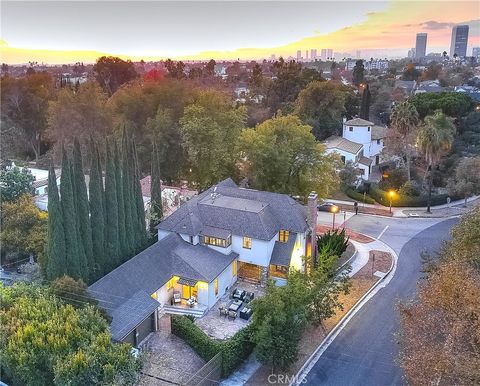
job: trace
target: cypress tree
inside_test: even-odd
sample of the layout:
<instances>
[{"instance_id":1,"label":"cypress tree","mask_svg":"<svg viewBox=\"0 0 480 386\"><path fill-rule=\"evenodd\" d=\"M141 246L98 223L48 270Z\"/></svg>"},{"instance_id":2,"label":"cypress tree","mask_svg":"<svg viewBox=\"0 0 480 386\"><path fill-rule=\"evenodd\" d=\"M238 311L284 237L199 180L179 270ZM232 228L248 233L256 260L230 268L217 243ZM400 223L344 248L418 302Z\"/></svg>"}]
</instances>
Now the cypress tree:
<instances>
[{"instance_id":1,"label":"cypress tree","mask_svg":"<svg viewBox=\"0 0 480 386\"><path fill-rule=\"evenodd\" d=\"M85 280L88 284L94 279L93 274L93 267L95 262L93 257L92 234L88 197L83 166L80 144L77 138L75 138L73 152L73 177L75 193L76 216L80 237L80 243L83 249L87 263Z\"/></svg>"},{"instance_id":2,"label":"cypress tree","mask_svg":"<svg viewBox=\"0 0 480 386\"><path fill-rule=\"evenodd\" d=\"M141 189L140 178L140 173L138 159L136 149L135 141L133 139L132 144L133 164L134 170L133 168L134 184L133 189L134 193L136 210L136 216L137 220L136 223L137 243L136 254L140 251L146 246L147 238L146 230L145 211L143 197Z\"/></svg>"},{"instance_id":3,"label":"cypress tree","mask_svg":"<svg viewBox=\"0 0 480 386\"><path fill-rule=\"evenodd\" d=\"M48 218L47 253L48 257L46 271L46 276L49 281L63 276L66 272L66 259L65 236L63 221L62 211L56 179L56 177L53 165L50 165L49 169L48 184Z\"/></svg>"},{"instance_id":4,"label":"cypress tree","mask_svg":"<svg viewBox=\"0 0 480 386\"><path fill-rule=\"evenodd\" d=\"M371 93L369 89L369 85L367 84L363 92L361 101L360 114L360 118L367 120L369 119L370 106L371 98Z\"/></svg>"},{"instance_id":5,"label":"cypress tree","mask_svg":"<svg viewBox=\"0 0 480 386\"><path fill-rule=\"evenodd\" d=\"M70 162L64 148L63 147L62 170L60 190L61 202L64 228L67 266L66 265L67 274L73 278L77 279L84 278L83 271L86 266L86 262L83 255L80 250L79 237L77 226L76 217L77 215L75 205Z\"/></svg>"},{"instance_id":6,"label":"cypress tree","mask_svg":"<svg viewBox=\"0 0 480 386\"><path fill-rule=\"evenodd\" d=\"M116 190L118 209L118 227L120 258L122 263L128 255L128 249L126 243L126 238L125 217L125 213L123 193L123 180L122 182L123 174L122 176L123 169L120 161L119 150L116 140L113 145L114 150L115 180L116 180Z\"/></svg>"},{"instance_id":7,"label":"cypress tree","mask_svg":"<svg viewBox=\"0 0 480 386\"><path fill-rule=\"evenodd\" d=\"M105 272L105 237L104 202L103 180L98 149L91 138L91 162L89 186L89 199L92 240L93 257L92 274L92 280L96 280L102 277Z\"/></svg>"},{"instance_id":8,"label":"cypress tree","mask_svg":"<svg viewBox=\"0 0 480 386\"><path fill-rule=\"evenodd\" d=\"M130 147L128 145L127 131L124 126L122 137L122 164L123 178L122 183L124 204L125 232L126 237L125 239L126 255L129 257L133 256L135 251L134 244L134 227L133 216L132 207L133 197L131 188L133 179L131 175L131 170L129 152Z\"/></svg>"},{"instance_id":9,"label":"cypress tree","mask_svg":"<svg viewBox=\"0 0 480 386\"><path fill-rule=\"evenodd\" d=\"M149 226L152 237L155 236L155 226L159 223L163 216L163 212L161 192L161 182L160 169L158 149L156 145L156 141L154 139L151 161L151 189L150 193L151 197L150 206L150 222Z\"/></svg>"},{"instance_id":10,"label":"cypress tree","mask_svg":"<svg viewBox=\"0 0 480 386\"><path fill-rule=\"evenodd\" d=\"M106 163L105 186L106 219L106 228L105 251L108 259L107 264L107 270L110 271L116 267L120 263L119 256L119 243L118 220L118 209L115 174L115 168L112 149L107 140L106 145Z\"/></svg>"}]
</instances>

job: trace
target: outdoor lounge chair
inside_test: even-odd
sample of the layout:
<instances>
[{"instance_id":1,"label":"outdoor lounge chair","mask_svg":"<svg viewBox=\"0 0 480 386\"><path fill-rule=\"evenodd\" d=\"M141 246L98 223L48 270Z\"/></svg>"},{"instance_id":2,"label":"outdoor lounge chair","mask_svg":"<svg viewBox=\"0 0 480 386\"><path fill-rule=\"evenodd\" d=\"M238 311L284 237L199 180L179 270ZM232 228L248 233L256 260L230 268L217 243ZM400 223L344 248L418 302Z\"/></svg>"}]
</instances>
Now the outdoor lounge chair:
<instances>
[{"instance_id":1,"label":"outdoor lounge chair","mask_svg":"<svg viewBox=\"0 0 480 386\"><path fill-rule=\"evenodd\" d=\"M234 320L236 319L237 315L238 314L234 311L228 311L228 318Z\"/></svg>"},{"instance_id":2,"label":"outdoor lounge chair","mask_svg":"<svg viewBox=\"0 0 480 386\"><path fill-rule=\"evenodd\" d=\"M181 294L178 292L174 292L173 295L173 301L174 305L178 303L181 303Z\"/></svg>"}]
</instances>

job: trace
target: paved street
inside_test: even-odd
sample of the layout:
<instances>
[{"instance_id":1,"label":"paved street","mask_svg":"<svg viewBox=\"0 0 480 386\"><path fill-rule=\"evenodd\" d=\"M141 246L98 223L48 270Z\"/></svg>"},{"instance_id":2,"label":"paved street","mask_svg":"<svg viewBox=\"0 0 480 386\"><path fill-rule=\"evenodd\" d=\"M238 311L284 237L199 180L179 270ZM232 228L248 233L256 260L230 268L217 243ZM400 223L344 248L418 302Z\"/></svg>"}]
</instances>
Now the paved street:
<instances>
[{"instance_id":1,"label":"paved street","mask_svg":"<svg viewBox=\"0 0 480 386\"><path fill-rule=\"evenodd\" d=\"M387 244L399 254L397 270L389 285L382 289L357 313L320 358L306 378L306 385L356 385L381 386L402 384L402 373L395 361L398 350L394 335L398 328L398 314L394 308L398 299L407 299L414 296L417 281L421 275L421 265L420 252L425 249L435 252L440 247L442 240L448 239L450 229L459 220L455 219L447 219L387 218L375 216L358 215L350 218L346 224L350 229L378 238ZM322 216L321 222L326 221Z\"/></svg>"}]
</instances>

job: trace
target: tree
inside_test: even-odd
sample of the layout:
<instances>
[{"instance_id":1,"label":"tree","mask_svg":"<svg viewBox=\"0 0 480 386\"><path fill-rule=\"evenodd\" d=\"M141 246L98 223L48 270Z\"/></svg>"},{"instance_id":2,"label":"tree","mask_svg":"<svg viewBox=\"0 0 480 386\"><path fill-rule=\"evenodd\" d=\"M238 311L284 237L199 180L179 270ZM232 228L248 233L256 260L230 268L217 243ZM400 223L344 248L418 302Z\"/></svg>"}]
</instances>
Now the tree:
<instances>
[{"instance_id":1,"label":"tree","mask_svg":"<svg viewBox=\"0 0 480 386\"><path fill-rule=\"evenodd\" d=\"M151 235L155 236L155 227L161 220L163 216L162 200L161 191L161 176L160 169L158 151L155 143L153 144L152 159L151 171L150 212L150 222L149 226Z\"/></svg>"},{"instance_id":2,"label":"tree","mask_svg":"<svg viewBox=\"0 0 480 386\"><path fill-rule=\"evenodd\" d=\"M438 165L439 160L444 153L449 150L453 142L453 138L456 130L453 120L440 111L436 111L434 115L428 116L424 119L424 124L420 127L417 138L417 145L422 152L427 163L428 183L428 191L427 212L430 212L431 190L432 192L433 178L432 174L434 166Z\"/></svg>"},{"instance_id":3,"label":"tree","mask_svg":"<svg viewBox=\"0 0 480 386\"><path fill-rule=\"evenodd\" d=\"M419 70L416 69L413 63L408 63L404 69L402 76L402 80L409 81L415 81L419 78L421 74Z\"/></svg>"},{"instance_id":4,"label":"tree","mask_svg":"<svg viewBox=\"0 0 480 386\"><path fill-rule=\"evenodd\" d=\"M6 154L28 156L33 155L37 163L40 157L48 147L45 141L45 132L47 128L47 115L48 103L54 96L54 83L51 75L45 72L35 72L21 78L14 78L7 76L1 78L0 82L1 98L2 102L1 117L2 150L3 158ZM18 150L20 142L24 147Z\"/></svg>"},{"instance_id":5,"label":"tree","mask_svg":"<svg viewBox=\"0 0 480 386\"><path fill-rule=\"evenodd\" d=\"M60 186L60 192L65 243L66 271L68 275L76 279L81 278L86 279L86 269L87 265L85 253L80 238L79 230L77 222L77 215L74 194L73 177L71 164L66 152L63 148L62 166L62 170Z\"/></svg>"},{"instance_id":6,"label":"tree","mask_svg":"<svg viewBox=\"0 0 480 386\"><path fill-rule=\"evenodd\" d=\"M115 175L115 181L116 191L118 210L118 227L119 249L120 256L122 263L129 255L129 249L127 245L126 237L125 218L125 207L123 191L123 180L125 173L122 168L120 151L116 141L114 141L113 146L114 155Z\"/></svg>"},{"instance_id":7,"label":"tree","mask_svg":"<svg viewBox=\"0 0 480 386\"><path fill-rule=\"evenodd\" d=\"M132 159L130 155L130 147L128 144L127 132L124 127L122 134L122 167L123 171L122 182L123 197L124 203L125 229L126 238L125 239L125 245L128 256L132 256L135 250L134 229L135 231L133 217L135 212L133 203L134 199L132 187L133 186L132 165Z\"/></svg>"},{"instance_id":8,"label":"tree","mask_svg":"<svg viewBox=\"0 0 480 386\"><path fill-rule=\"evenodd\" d=\"M71 304L75 308L82 308L89 305L97 305L97 301L90 296L87 285L81 280L77 280L65 275L54 280L50 285L52 292L55 296L61 299L67 304Z\"/></svg>"},{"instance_id":9,"label":"tree","mask_svg":"<svg viewBox=\"0 0 480 386\"><path fill-rule=\"evenodd\" d=\"M91 266L92 282L98 279L104 274L106 262L105 257L105 228L104 205L104 195L102 171L98 149L92 138L90 144L91 152L92 156L91 161L89 185L89 200L90 216L92 236L92 248L94 260L92 267Z\"/></svg>"},{"instance_id":10,"label":"tree","mask_svg":"<svg viewBox=\"0 0 480 386\"><path fill-rule=\"evenodd\" d=\"M241 157L245 159L245 170L252 186L258 189L286 193L294 195L306 195L314 189L320 196L328 196L336 187L338 179L335 170L336 162L334 156L325 154L323 146L317 143L311 132L311 127L302 123L297 116L290 115L275 117L260 124L254 129L245 129L240 137L239 146Z\"/></svg>"},{"instance_id":11,"label":"tree","mask_svg":"<svg viewBox=\"0 0 480 386\"><path fill-rule=\"evenodd\" d=\"M340 183L343 189L350 188L348 187L353 187L357 182L359 178L360 174L360 173L359 169L354 166L352 161L348 161L343 168L339 171L339 175Z\"/></svg>"},{"instance_id":12,"label":"tree","mask_svg":"<svg viewBox=\"0 0 480 386\"><path fill-rule=\"evenodd\" d=\"M405 164L407 171L407 180L411 181L411 158L414 153L415 149L414 147L417 135L417 127L419 123L419 118L418 113L414 105L408 101L406 101L396 105L390 117L391 121L390 129L387 132L385 143L387 151L391 154L400 155L404 159L405 157Z\"/></svg>"},{"instance_id":13,"label":"tree","mask_svg":"<svg viewBox=\"0 0 480 386\"><path fill-rule=\"evenodd\" d=\"M185 77L185 64L181 61L179 61L175 62L170 59L167 59L164 64L168 72L168 74L171 78L178 79L184 79Z\"/></svg>"},{"instance_id":14,"label":"tree","mask_svg":"<svg viewBox=\"0 0 480 386\"><path fill-rule=\"evenodd\" d=\"M34 194L33 183L36 179L28 169L22 168L14 167L8 170L0 170L0 202L8 201L9 202L17 200L20 197L25 194Z\"/></svg>"},{"instance_id":15,"label":"tree","mask_svg":"<svg viewBox=\"0 0 480 386\"><path fill-rule=\"evenodd\" d=\"M118 230L118 210L117 191L115 175L114 153L113 146L111 146L107 139L106 146L106 161L105 184L105 198L106 210L105 233L105 251L107 259L106 264L106 269L108 273L119 265L120 261L119 228Z\"/></svg>"},{"instance_id":16,"label":"tree","mask_svg":"<svg viewBox=\"0 0 480 386\"><path fill-rule=\"evenodd\" d=\"M367 120L369 120L370 112L371 95L370 91L369 86L370 85L366 84L363 91L362 95L361 104L360 114L360 118Z\"/></svg>"},{"instance_id":17,"label":"tree","mask_svg":"<svg viewBox=\"0 0 480 386\"><path fill-rule=\"evenodd\" d=\"M146 227L145 210L142 192L140 182L140 172L135 141L131 140L131 153L133 157L132 161L133 163L133 173L132 177L133 183L133 196L134 198L132 212L135 218L135 241L136 249L135 253L138 253L145 248L147 241Z\"/></svg>"},{"instance_id":18,"label":"tree","mask_svg":"<svg viewBox=\"0 0 480 386\"><path fill-rule=\"evenodd\" d=\"M184 144L192 172L190 178L202 191L222 179L234 175L236 158L235 145L246 120L246 112L244 107L234 108L230 99L222 93L214 90L208 90L200 93L193 104L186 107L184 114L180 121Z\"/></svg>"},{"instance_id":19,"label":"tree","mask_svg":"<svg viewBox=\"0 0 480 386\"><path fill-rule=\"evenodd\" d=\"M352 72L353 79L353 83L357 86L364 82L365 79L364 74L365 70L364 66L363 61L364 60L360 59L355 62L355 65Z\"/></svg>"},{"instance_id":20,"label":"tree","mask_svg":"<svg viewBox=\"0 0 480 386\"><path fill-rule=\"evenodd\" d=\"M464 93L456 92L442 92L440 93L422 93L412 96L409 100L415 107L417 110L421 119L425 118L428 115L434 114L436 110L440 110L445 114L451 117L459 118L467 114L473 110L474 104L470 96Z\"/></svg>"},{"instance_id":21,"label":"tree","mask_svg":"<svg viewBox=\"0 0 480 386\"><path fill-rule=\"evenodd\" d=\"M8 378L16 384L41 386L54 385L88 385L93 384L125 385L135 384L141 365L140 360L133 357L130 352L131 345L112 343L107 323L96 308L90 305L75 309L70 304L66 294L59 293L59 297L52 295L49 288L28 284L21 284L9 287L0 287L0 294L2 301L0 312L0 322L2 337L0 344L0 354L2 358L2 365Z\"/></svg>"},{"instance_id":22,"label":"tree","mask_svg":"<svg viewBox=\"0 0 480 386\"><path fill-rule=\"evenodd\" d=\"M1 208L1 227L0 238L3 252L9 255L13 254L19 257L26 257L30 255L36 256L42 264L42 268L45 269L45 251L47 244L47 239L48 217L46 212L42 212L36 207L32 196L28 195L23 195L13 202L3 202Z\"/></svg>"},{"instance_id":23,"label":"tree","mask_svg":"<svg viewBox=\"0 0 480 386\"><path fill-rule=\"evenodd\" d=\"M467 158L461 160L455 169L455 173L449 182L449 187L451 192L461 195L465 198L465 207L467 204L467 198L472 195L480 193L480 156Z\"/></svg>"},{"instance_id":24,"label":"tree","mask_svg":"<svg viewBox=\"0 0 480 386\"><path fill-rule=\"evenodd\" d=\"M72 142L75 137L82 141L87 141L91 136L96 140L105 138L111 131L111 113L107 104L108 96L102 89L98 83L94 81L88 81L80 86L78 90L73 90L69 88L65 88L59 91L56 100L50 102L48 112L48 129L47 134L52 142L63 143L67 144ZM88 154L88 149L85 149L84 154Z\"/></svg>"},{"instance_id":25,"label":"tree","mask_svg":"<svg viewBox=\"0 0 480 386\"><path fill-rule=\"evenodd\" d=\"M342 85L334 81L323 82L313 81L306 86L300 93L295 103L295 108L294 112L307 124L313 127L313 133L318 140L322 140L337 132L339 127L341 127L342 115L346 112L345 105L347 97L350 92Z\"/></svg>"},{"instance_id":26,"label":"tree","mask_svg":"<svg viewBox=\"0 0 480 386\"><path fill-rule=\"evenodd\" d=\"M93 67L93 71L98 82L109 96L115 93L120 86L136 78L137 74L135 70L134 65L130 60L125 61L117 57L108 56L103 56L98 59Z\"/></svg>"},{"instance_id":27,"label":"tree","mask_svg":"<svg viewBox=\"0 0 480 386\"><path fill-rule=\"evenodd\" d=\"M480 249L478 241L480 234L480 208L477 208L462 218L452 231L452 239L444 245L436 264L429 271L425 280L419 284L417 299L400 305L400 331L399 338L401 347L399 361L404 371L409 384L471 385L480 383L480 321L478 314L480 307L480 300L477 294L480 293L479 256Z\"/></svg>"},{"instance_id":28,"label":"tree","mask_svg":"<svg viewBox=\"0 0 480 386\"><path fill-rule=\"evenodd\" d=\"M75 192L76 218L80 238L79 241L84 250L87 264L85 278L89 282L95 278L93 273L95 262L95 258L93 254L92 233L89 204L82 158L80 147L80 143L77 138L75 138L73 152L73 185Z\"/></svg>"},{"instance_id":29,"label":"tree","mask_svg":"<svg viewBox=\"0 0 480 386\"><path fill-rule=\"evenodd\" d=\"M48 186L49 195L48 204L48 228L47 251L47 259L46 276L48 280L52 280L63 275L67 272L65 233L64 227L62 206L60 202L55 172L52 164L49 169Z\"/></svg>"}]
</instances>

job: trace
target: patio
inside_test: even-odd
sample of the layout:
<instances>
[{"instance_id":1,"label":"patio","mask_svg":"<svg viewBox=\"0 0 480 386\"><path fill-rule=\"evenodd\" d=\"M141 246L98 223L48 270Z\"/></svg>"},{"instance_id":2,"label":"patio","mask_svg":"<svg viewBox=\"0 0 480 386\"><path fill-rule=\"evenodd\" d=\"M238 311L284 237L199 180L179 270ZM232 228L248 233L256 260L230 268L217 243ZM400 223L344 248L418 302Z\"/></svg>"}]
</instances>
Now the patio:
<instances>
[{"instance_id":1,"label":"patio","mask_svg":"<svg viewBox=\"0 0 480 386\"><path fill-rule=\"evenodd\" d=\"M232 295L237 288L254 294L254 299L263 296L265 292L265 288L263 288L259 285L240 280L238 280L232 288L223 296L216 303L204 316L195 320L195 324L205 332L211 338L222 340L228 339L241 329L245 327L251 321L251 317L247 320L240 318L240 312L247 303L243 302L236 312L235 320L230 317L220 314L219 307L223 306L227 308L234 302Z\"/></svg>"}]
</instances>

